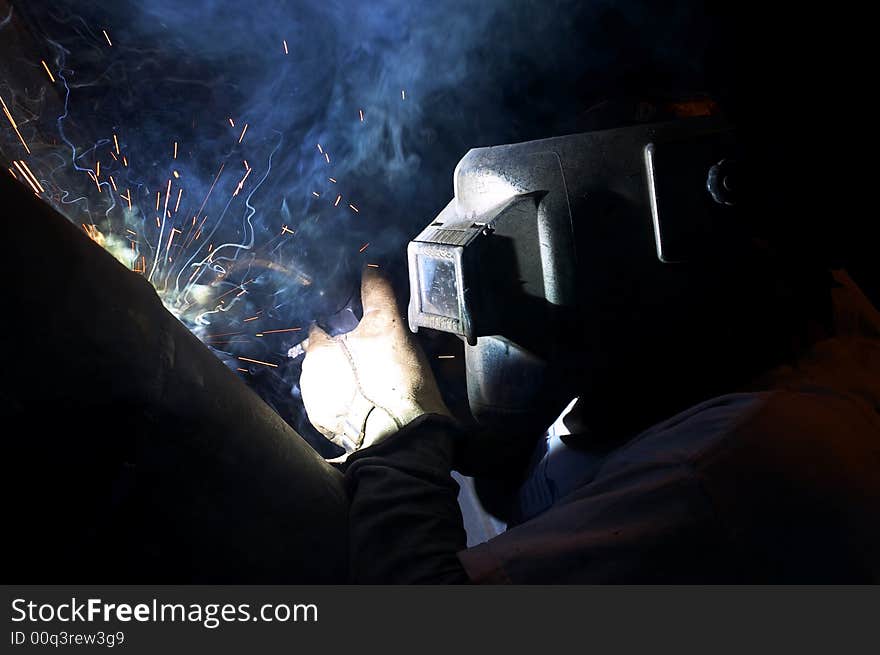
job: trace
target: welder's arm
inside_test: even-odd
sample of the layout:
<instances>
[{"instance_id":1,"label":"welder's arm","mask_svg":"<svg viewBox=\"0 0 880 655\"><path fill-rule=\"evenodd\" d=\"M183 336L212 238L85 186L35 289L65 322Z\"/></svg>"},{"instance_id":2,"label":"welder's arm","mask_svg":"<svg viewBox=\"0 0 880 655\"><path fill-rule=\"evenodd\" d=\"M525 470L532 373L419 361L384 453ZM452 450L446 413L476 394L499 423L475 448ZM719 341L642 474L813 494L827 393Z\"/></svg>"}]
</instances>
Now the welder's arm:
<instances>
[{"instance_id":1,"label":"welder's arm","mask_svg":"<svg viewBox=\"0 0 880 655\"><path fill-rule=\"evenodd\" d=\"M446 416L423 415L386 440L349 457L345 480L351 501L349 527L351 575L357 583L464 583L469 579L456 555L467 546L461 511L457 501L458 486L451 476L453 443L458 430Z\"/></svg>"},{"instance_id":2,"label":"welder's arm","mask_svg":"<svg viewBox=\"0 0 880 655\"><path fill-rule=\"evenodd\" d=\"M355 331L332 338L315 326L310 332L301 377L302 396L309 419L319 431L346 451L341 460L347 459L346 481L350 497L350 546L352 575L356 582L378 583L399 582L454 582L467 580L455 554L467 544L457 497L457 485L451 477L452 451L456 428L438 390L431 369L413 337L406 328L389 282L368 269L362 281L363 317Z\"/></svg>"}]
</instances>

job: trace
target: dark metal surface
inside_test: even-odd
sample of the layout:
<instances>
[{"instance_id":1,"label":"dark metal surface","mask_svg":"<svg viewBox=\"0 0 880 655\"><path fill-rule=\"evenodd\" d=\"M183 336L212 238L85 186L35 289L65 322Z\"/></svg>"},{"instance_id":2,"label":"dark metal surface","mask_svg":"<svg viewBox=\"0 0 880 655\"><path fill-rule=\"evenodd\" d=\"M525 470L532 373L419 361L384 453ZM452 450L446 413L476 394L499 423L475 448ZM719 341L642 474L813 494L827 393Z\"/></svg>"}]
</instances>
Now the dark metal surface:
<instances>
[{"instance_id":1,"label":"dark metal surface","mask_svg":"<svg viewBox=\"0 0 880 655\"><path fill-rule=\"evenodd\" d=\"M2 476L5 484L7 562L15 563L5 579L33 582L316 582L345 580L347 559L346 500L339 472L322 460L307 444L163 307L154 290L142 277L127 270L70 223L6 176L0 183L0 198L7 239L0 265L5 286L1 344L5 362L0 402L3 430Z\"/></svg>"}]
</instances>

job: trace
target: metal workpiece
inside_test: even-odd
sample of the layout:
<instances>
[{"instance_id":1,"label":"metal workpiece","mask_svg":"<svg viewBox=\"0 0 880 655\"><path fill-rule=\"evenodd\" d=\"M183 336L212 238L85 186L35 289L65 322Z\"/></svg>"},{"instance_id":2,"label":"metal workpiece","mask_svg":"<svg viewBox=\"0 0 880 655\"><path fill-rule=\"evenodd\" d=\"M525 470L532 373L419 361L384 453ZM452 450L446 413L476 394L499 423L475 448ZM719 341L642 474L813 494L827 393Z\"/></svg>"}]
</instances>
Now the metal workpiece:
<instances>
[{"instance_id":1,"label":"metal workpiece","mask_svg":"<svg viewBox=\"0 0 880 655\"><path fill-rule=\"evenodd\" d=\"M3 219L15 236L0 262L6 286L4 319L0 330L5 369L0 406L4 428L2 467L8 513L7 557L18 564L6 577L31 582L115 581L138 582L344 582L347 574L347 502L340 475L165 308L148 280L124 267L77 228L10 178L0 181Z\"/></svg>"}]
</instances>

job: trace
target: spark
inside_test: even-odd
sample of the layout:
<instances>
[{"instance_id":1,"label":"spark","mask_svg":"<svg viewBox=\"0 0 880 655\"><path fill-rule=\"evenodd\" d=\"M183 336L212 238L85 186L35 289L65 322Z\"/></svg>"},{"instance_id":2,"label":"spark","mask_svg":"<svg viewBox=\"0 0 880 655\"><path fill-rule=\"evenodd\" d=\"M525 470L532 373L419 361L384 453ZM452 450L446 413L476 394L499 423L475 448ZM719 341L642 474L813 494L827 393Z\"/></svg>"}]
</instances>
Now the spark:
<instances>
[{"instance_id":1,"label":"spark","mask_svg":"<svg viewBox=\"0 0 880 655\"><path fill-rule=\"evenodd\" d=\"M243 163L246 170L250 168L249 164L248 164L247 160L243 160Z\"/></svg>"},{"instance_id":2,"label":"spark","mask_svg":"<svg viewBox=\"0 0 880 655\"><path fill-rule=\"evenodd\" d=\"M175 234L180 234L182 231L176 228L172 228L166 248L166 257L170 250Z\"/></svg>"},{"instance_id":3,"label":"spark","mask_svg":"<svg viewBox=\"0 0 880 655\"><path fill-rule=\"evenodd\" d=\"M260 318L260 316L258 315L256 315L249 318L243 320L243 322L248 322L256 320Z\"/></svg>"},{"instance_id":4,"label":"spark","mask_svg":"<svg viewBox=\"0 0 880 655\"><path fill-rule=\"evenodd\" d=\"M234 197L241 191L246 180L250 174L253 169L248 168L244 176L238 184L233 196Z\"/></svg>"},{"instance_id":5,"label":"spark","mask_svg":"<svg viewBox=\"0 0 880 655\"><path fill-rule=\"evenodd\" d=\"M202 228L208 217L205 215L202 220L202 221L197 230L193 238L187 245L193 241L199 239L202 233ZM194 217L194 221L195 219L197 217Z\"/></svg>"},{"instance_id":6,"label":"spark","mask_svg":"<svg viewBox=\"0 0 880 655\"><path fill-rule=\"evenodd\" d=\"M230 122L231 127L235 127L235 124L232 118L230 116L228 119L229 124Z\"/></svg>"},{"instance_id":7,"label":"spark","mask_svg":"<svg viewBox=\"0 0 880 655\"><path fill-rule=\"evenodd\" d=\"M283 40L283 46L285 55L287 55L289 54L287 41L285 40Z\"/></svg>"},{"instance_id":8,"label":"spark","mask_svg":"<svg viewBox=\"0 0 880 655\"><path fill-rule=\"evenodd\" d=\"M339 194L336 199L334 203L334 206L338 206L339 203L343 195Z\"/></svg>"},{"instance_id":9,"label":"spark","mask_svg":"<svg viewBox=\"0 0 880 655\"><path fill-rule=\"evenodd\" d=\"M113 187L114 191L118 193L117 185L116 184L112 175L108 177Z\"/></svg>"},{"instance_id":10,"label":"spark","mask_svg":"<svg viewBox=\"0 0 880 655\"><path fill-rule=\"evenodd\" d=\"M21 166L18 161L14 161L13 163L18 170L37 195L40 193L39 189L36 185L27 175L24 170Z\"/></svg>"},{"instance_id":11,"label":"spark","mask_svg":"<svg viewBox=\"0 0 880 655\"><path fill-rule=\"evenodd\" d=\"M241 133L240 137L238 141L239 145L241 143L248 128L248 124L246 123Z\"/></svg>"},{"instance_id":12,"label":"spark","mask_svg":"<svg viewBox=\"0 0 880 655\"><path fill-rule=\"evenodd\" d=\"M168 213L168 206L171 187L172 182L170 178L167 184L165 201L164 206L164 214L167 215Z\"/></svg>"},{"instance_id":13,"label":"spark","mask_svg":"<svg viewBox=\"0 0 880 655\"><path fill-rule=\"evenodd\" d=\"M264 330L261 334L270 334L279 333L294 332L299 331L303 328L299 327L291 327L293 328L280 329L268 330Z\"/></svg>"},{"instance_id":14,"label":"spark","mask_svg":"<svg viewBox=\"0 0 880 655\"><path fill-rule=\"evenodd\" d=\"M42 193L46 191L40 183L38 179L33 173L26 162L23 160L21 160L21 163L27 173L33 180Z\"/></svg>"},{"instance_id":15,"label":"spark","mask_svg":"<svg viewBox=\"0 0 880 655\"><path fill-rule=\"evenodd\" d=\"M335 178L329 177L328 180L332 183L337 183L337 180Z\"/></svg>"},{"instance_id":16,"label":"spark","mask_svg":"<svg viewBox=\"0 0 880 655\"><path fill-rule=\"evenodd\" d=\"M120 150L117 136L114 132L113 136L116 153L120 155Z\"/></svg>"},{"instance_id":17,"label":"spark","mask_svg":"<svg viewBox=\"0 0 880 655\"><path fill-rule=\"evenodd\" d=\"M87 172L91 179L94 181L99 192L100 193L102 192L99 181L98 180L95 174L90 170Z\"/></svg>"},{"instance_id":18,"label":"spark","mask_svg":"<svg viewBox=\"0 0 880 655\"><path fill-rule=\"evenodd\" d=\"M174 210L174 213L177 213L181 200L183 190L182 186L179 190L179 191L177 199Z\"/></svg>"},{"instance_id":19,"label":"spark","mask_svg":"<svg viewBox=\"0 0 880 655\"><path fill-rule=\"evenodd\" d=\"M379 265L377 264L369 263L368 262L367 267L374 268L379 268Z\"/></svg>"},{"instance_id":20,"label":"spark","mask_svg":"<svg viewBox=\"0 0 880 655\"><path fill-rule=\"evenodd\" d=\"M111 153L109 153L114 160L117 161L118 161L118 158L116 154L112 151L109 152Z\"/></svg>"},{"instance_id":21,"label":"spark","mask_svg":"<svg viewBox=\"0 0 880 655\"><path fill-rule=\"evenodd\" d=\"M177 170L173 170L172 174L175 179L179 179L180 176L178 171Z\"/></svg>"},{"instance_id":22,"label":"spark","mask_svg":"<svg viewBox=\"0 0 880 655\"><path fill-rule=\"evenodd\" d=\"M312 194L313 195L316 197L320 197L320 194L317 192L313 191Z\"/></svg>"},{"instance_id":23,"label":"spark","mask_svg":"<svg viewBox=\"0 0 880 655\"><path fill-rule=\"evenodd\" d=\"M363 109L359 109L359 112L360 122L364 122L364 114Z\"/></svg>"},{"instance_id":24,"label":"spark","mask_svg":"<svg viewBox=\"0 0 880 655\"><path fill-rule=\"evenodd\" d=\"M241 289L243 285L240 285L228 291L217 298L218 301L231 293L235 292L237 290ZM243 283L246 284L248 283Z\"/></svg>"},{"instance_id":25,"label":"spark","mask_svg":"<svg viewBox=\"0 0 880 655\"><path fill-rule=\"evenodd\" d=\"M324 156L325 158L327 163L329 164L330 162L330 158L329 153L326 153L325 151Z\"/></svg>"},{"instance_id":26,"label":"spark","mask_svg":"<svg viewBox=\"0 0 880 655\"><path fill-rule=\"evenodd\" d=\"M363 253L369 246L370 245L369 242L367 243L365 243L359 250L360 253Z\"/></svg>"},{"instance_id":27,"label":"spark","mask_svg":"<svg viewBox=\"0 0 880 655\"><path fill-rule=\"evenodd\" d=\"M454 359L455 357L455 355L438 355L437 358L440 359Z\"/></svg>"},{"instance_id":28,"label":"spark","mask_svg":"<svg viewBox=\"0 0 880 655\"><path fill-rule=\"evenodd\" d=\"M401 92L401 99L405 101L406 97L405 90L402 89Z\"/></svg>"},{"instance_id":29,"label":"spark","mask_svg":"<svg viewBox=\"0 0 880 655\"><path fill-rule=\"evenodd\" d=\"M178 144L175 140L173 147L173 159L175 160L177 159L178 149Z\"/></svg>"},{"instance_id":30,"label":"spark","mask_svg":"<svg viewBox=\"0 0 880 655\"><path fill-rule=\"evenodd\" d=\"M14 179L18 180L18 176L17 176L14 171L11 167L7 169L10 171L8 172L10 172Z\"/></svg>"},{"instance_id":31,"label":"spark","mask_svg":"<svg viewBox=\"0 0 880 655\"><path fill-rule=\"evenodd\" d=\"M241 372L248 373L249 373L248 369L238 367L236 370Z\"/></svg>"},{"instance_id":32,"label":"spark","mask_svg":"<svg viewBox=\"0 0 880 655\"><path fill-rule=\"evenodd\" d=\"M323 149L320 143L317 143L316 146L319 152L319 153L323 154Z\"/></svg>"},{"instance_id":33,"label":"spark","mask_svg":"<svg viewBox=\"0 0 880 655\"><path fill-rule=\"evenodd\" d=\"M49 77L52 83L56 81L47 64L44 60L40 60Z\"/></svg>"},{"instance_id":34,"label":"spark","mask_svg":"<svg viewBox=\"0 0 880 655\"><path fill-rule=\"evenodd\" d=\"M95 175L96 177L100 177L100 161L98 161L96 165L96 170Z\"/></svg>"},{"instance_id":35,"label":"spark","mask_svg":"<svg viewBox=\"0 0 880 655\"><path fill-rule=\"evenodd\" d=\"M276 368L279 365L270 363L244 357L238 357L238 359L244 361L258 364Z\"/></svg>"},{"instance_id":36,"label":"spark","mask_svg":"<svg viewBox=\"0 0 880 655\"><path fill-rule=\"evenodd\" d=\"M129 211L133 210L132 209L131 196L130 189L126 189L127 193L127 196L122 196L125 197L128 203Z\"/></svg>"},{"instance_id":37,"label":"spark","mask_svg":"<svg viewBox=\"0 0 880 655\"><path fill-rule=\"evenodd\" d=\"M292 235L296 232L290 229L289 229L287 225L283 225L282 228L282 234L287 233Z\"/></svg>"},{"instance_id":38,"label":"spark","mask_svg":"<svg viewBox=\"0 0 880 655\"><path fill-rule=\"evenodd\" d=\"M22 136L17 125L1 95L0 98L0 104L2 104L3 110L7 118L8 119L25 149L28 154L32 154L30 150Z\"/></svg>"},{"instance_id":39,"label":"spark","mask_svg":"<svg viewBox=\"0 0 880 655\"><path fill-rule=\"evenodd\" d=\"M359 213L359 209L354 205L350 203L349 206L355 213Z\"/></svg>"},{"instance_id":40,"label":"spark","mask_svg":"<svg viewBox=\"0 0 880 655\"><path fill-rule=\"evenodd\" d=\"M126 156L123 156L123 162L124 166L128 167L128 161Z\"/></svg>"},{"instance_id":41,"label":"spark","mask_svg":"<svg viewBox=\"0 0 880 655\"><path fill-rule=\"evenodd\" d=\"M229 336L235 336L240 335L245 333L241 331L236 332L222 333L213 334L205 338L208 340L212 340L220 337Z\"/></svg>"},{"instance_id":42,"label":"spark","mask_svg":"<svg viewBox=\"0 0 880 655\"><path fill-rule=\"evenodd\" d=\"M161 192L157 190L156 199L156 210L158 213L160 202L161 196Z\"/></svg>"},{"instance_id":43,"label":"spark","mask_svg":"<svg viewBox=\"0 0 880 655\"><path fill-rule=\"evenodd\" d=\"M221 165L206 195L206 196L197 213L196 216L200 215L206 204L225 166L225 163L221 163Z\"/></svg>"},{"instance_id":44,"label":"spark","mask_svg":"<svg viewBox=\"0 0 880 655\"><path fill-rule=\"evenodd\" d=\"M112 45L113 45L107 32L106 29L102 30L102 31L107 41L109 46L112 47Z\"/></svg>"}]
</instances>

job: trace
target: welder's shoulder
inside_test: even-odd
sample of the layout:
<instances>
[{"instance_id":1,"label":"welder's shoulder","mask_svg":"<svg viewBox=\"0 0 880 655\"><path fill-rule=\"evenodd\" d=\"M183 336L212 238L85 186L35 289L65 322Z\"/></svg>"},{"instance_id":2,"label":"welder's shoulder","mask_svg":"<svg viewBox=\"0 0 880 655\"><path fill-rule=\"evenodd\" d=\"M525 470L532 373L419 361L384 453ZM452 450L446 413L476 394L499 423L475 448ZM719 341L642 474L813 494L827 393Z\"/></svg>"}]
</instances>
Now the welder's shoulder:
<instances>
[{"instance_id":1,"label":"welder's shoulder","mask_svg":"<svg viewBox=\"0 0 880 655\"><path fill-rule=\"evenodd\" d=\"M880 478L880 405L872 405L862 397L829 389L794 390L785 389L762 394L757 402L728 429L721 441L693 457L692 466L702 479L711 479L727 477L734 478L738 487L753 486L766 479L776 480L792 489L808 489L830 493L835 489L859 485L877 494Z\"/></svg>"}]
</instances>

